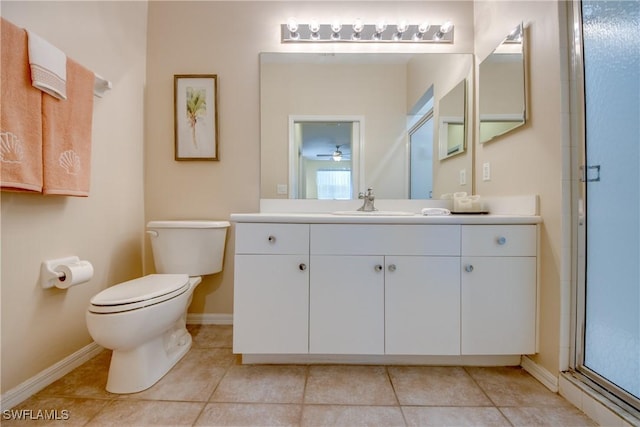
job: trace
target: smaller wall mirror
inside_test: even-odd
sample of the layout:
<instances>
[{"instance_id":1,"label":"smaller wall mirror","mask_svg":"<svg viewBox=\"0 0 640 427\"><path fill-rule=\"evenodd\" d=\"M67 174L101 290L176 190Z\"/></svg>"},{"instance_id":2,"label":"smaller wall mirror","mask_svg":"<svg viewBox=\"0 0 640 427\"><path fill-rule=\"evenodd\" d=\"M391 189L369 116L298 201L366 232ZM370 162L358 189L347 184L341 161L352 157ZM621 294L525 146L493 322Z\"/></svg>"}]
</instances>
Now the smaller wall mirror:
<instances>
[{"instance_id":1,"label":"smaller wall mirror","mask_svg":"<svg viewBox=\"0 0 640 427\"><path fill-rule=\"evenodd\" d=\"M501 43L489 56L482 61L479 67L479 119L480 123L479 134L480 143L485 143L514 129L524 124L526 119L526 102L524 46L525 41L523 24L519 24Z\"/></svg>"},{"instance_id":2,"label":"smaller wall mirror","mask_svg":"<svg viewBox=\"0 0 640 427\"><path fill-rule=\"evenodd\" d=\"M439 145L439 159L441 160L462 153L465 148L465 134L466 110L465 106L466 94L466 80L462 80L443 97L439 100L439 115L438 119L439 127L438 137Z\"/></svg>"}]
</instances>

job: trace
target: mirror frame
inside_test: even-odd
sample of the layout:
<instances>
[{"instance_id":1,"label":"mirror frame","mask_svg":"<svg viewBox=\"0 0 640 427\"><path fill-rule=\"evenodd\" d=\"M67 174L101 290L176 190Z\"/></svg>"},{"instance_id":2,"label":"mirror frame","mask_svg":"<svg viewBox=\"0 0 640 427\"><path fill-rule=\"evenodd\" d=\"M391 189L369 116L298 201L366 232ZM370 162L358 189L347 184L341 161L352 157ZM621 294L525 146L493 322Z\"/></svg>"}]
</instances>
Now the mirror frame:
<instances>
[{"instance_id":1,"label":"mirror frame","mask_svg":"<svg viewBox=\"0 0 640 427\"><path fill-rule=\"evenodd\" d=\"M478 143L483 144L492 141L523 126L527 120L527 104L528 100L527 95L527 74L526 45L525 28L522 22L512 30L490 54L478 65ZM520 65L522 72L522 83L518 90L522 95L521 111L496 114L491 114L483 113L482 108L483 102L490 98L488 93L485 88L483 93L483 78L482 67L487 65L490 59L502 54L499 50L505 50L511 45L515 45L520 44ZM482 127L483 123L490 123L498 125L500 128L490 133L488 137L483 138L483 134ZM498 94L502 94L501 98L496 98L496 91L492 90L490 96L494 99L504 100L504 94L510 91L497 91Z\"/></svg>"}]
</instances>

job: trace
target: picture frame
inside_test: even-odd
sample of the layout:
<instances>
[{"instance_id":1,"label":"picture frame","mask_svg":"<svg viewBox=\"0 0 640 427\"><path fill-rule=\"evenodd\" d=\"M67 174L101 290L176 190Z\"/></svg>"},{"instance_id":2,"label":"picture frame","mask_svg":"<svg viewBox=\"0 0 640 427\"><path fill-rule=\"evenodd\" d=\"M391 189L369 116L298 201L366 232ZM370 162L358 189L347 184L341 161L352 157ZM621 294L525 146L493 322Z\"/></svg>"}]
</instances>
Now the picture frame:
<instances>
[{"instance_id":1,"label":"picture frame","mask_svg":"<svg viewBox=\"0 0 640 427\"><path fill-rule=\"evenodd\" d=\"M219 138L217 88L217 74L181 74L174 76L174 111L175 161L190 160L204 160L215 161L219 160L218 154Z\"/></svg>"}]
</instances>

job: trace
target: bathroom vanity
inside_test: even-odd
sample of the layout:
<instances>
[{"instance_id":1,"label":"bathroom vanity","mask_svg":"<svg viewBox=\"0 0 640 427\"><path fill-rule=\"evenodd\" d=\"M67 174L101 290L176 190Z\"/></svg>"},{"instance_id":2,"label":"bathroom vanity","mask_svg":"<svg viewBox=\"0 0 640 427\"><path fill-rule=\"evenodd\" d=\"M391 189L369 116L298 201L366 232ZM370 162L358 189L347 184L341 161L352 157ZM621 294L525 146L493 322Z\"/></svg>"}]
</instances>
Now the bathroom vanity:
<instances>
[{"instance_id":1,"label":"bathroom vanity","mask_svg":"<svg viewBox=\"0 0 640 427\"><path fill-rule=\"evenodd\" d=\"M390 356L412 356L518 355L536 353L538 216L481 215L411 216L304 214L235 214L230 218L235 224L234 352L246 355L331 355Z\"/></svg>"}]
</instances>

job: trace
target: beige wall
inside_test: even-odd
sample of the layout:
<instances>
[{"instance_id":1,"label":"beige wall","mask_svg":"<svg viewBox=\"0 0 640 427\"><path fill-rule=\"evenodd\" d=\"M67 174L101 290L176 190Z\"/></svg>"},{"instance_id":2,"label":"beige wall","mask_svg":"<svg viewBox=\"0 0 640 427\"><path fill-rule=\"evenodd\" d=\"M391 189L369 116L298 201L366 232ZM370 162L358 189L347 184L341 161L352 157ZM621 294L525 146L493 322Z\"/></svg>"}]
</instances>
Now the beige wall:
<instances>
[{"instance_id":1,"label":"beige wall","mask_svg":"<svg viewBox=\"0 0 640 427\"><path fill-rule=\"evenodd\" d=\"M149 3L145 168L145 197L146 219L197 218L226 219L232 212L254 212L259 210L260 166L259 52L330 51L355 52L395 51L473 53L473 10L471 1L430 1L426 2L378 1L365 3L356 1L280 2L170 2L158 1ZM360 17L367 22L374 22L384 15L393 20L405 17L418 20L423 17L437 23L450 19L456 23L454 45L427 45L400 47L394 44L360 46L348 43L336 45L280 44L280 25L293 15L303 22L314 17L327 23L336 16L349 20ZM216 73L219 82L220 162L177 162L173 160L173 75L182 73ZM233 229L228 236L224 272L204 279L196 290L190 311L194 313L231 313L233 308ZM151 255L147 251L145 271L153 271Z\"/></svg>"},{"instance_id":2,"label":"beige wall","mask_svg":"<svg viewBox=\"0 0 640 427\"><path fill-rule=\"evenodd\" d=\"M552 373L556 373L559 367L560 323L560 260L562 244L562 140L561 53L561 35L559 29L559 5L554 1L475 1L475 50L478 62L482 61L518 23L524 22L526 35L528 86L528 121L524 126L493 141L477 147L476 158L476 183L477 193L484 196L502 196L528 194L538 194L540 198L540 213L543 218L540 245L541 262L540 281L541 286L540 313L540 352L534 360ZM491 166L491 181L483 182L481 165L488 161Z\"/></svg>"},{"instance_id":3,"label":"beige wall","mask_svg":"<svg viewBox=\"0 0 640 427\"><path fill-rule=\"evenodd\" d=\"M17 2L2 1L2 16L17 25L34 31L64 51L70 57L112 81L114 88L101 99L95 98L93 123L91 193L88 198L63 197L6 193L1 194L2 265L1 284L1 338L2 392L9 390L78 350L92 341L85 326L85 311L90 297L109 285L141 275L143 212L143 106L146 47L147 4L142 2ZM40 265L43 260L77 255L92 262L96 273L90 282L66 290L42 289L39 284Z\"/></svg>"}]
</instances>

